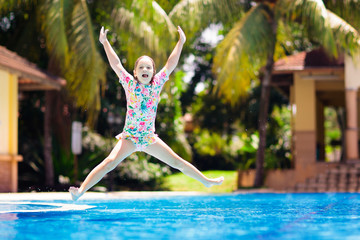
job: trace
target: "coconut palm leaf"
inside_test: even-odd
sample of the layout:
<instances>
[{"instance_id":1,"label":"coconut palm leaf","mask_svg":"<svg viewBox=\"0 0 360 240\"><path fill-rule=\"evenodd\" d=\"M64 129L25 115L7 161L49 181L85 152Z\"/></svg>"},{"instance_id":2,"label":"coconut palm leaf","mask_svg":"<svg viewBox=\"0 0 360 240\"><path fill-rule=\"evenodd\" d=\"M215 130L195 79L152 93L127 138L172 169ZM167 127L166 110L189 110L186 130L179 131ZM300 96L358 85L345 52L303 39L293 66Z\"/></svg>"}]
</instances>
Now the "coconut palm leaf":
<instances>
[{"instance_id":1,"label":"coconut palm leaf","mask_svg":"<svg viewBox=\"0 0 360 240\"><path fill-rule=\"evenodd\" d=\"M125 6L123 5L115 9L112 14L113 24L115 32L122 36L122 38L127 40L125 44L130 51L127 52L128 56L129 67L133 67L133 62L141 55L145 53L152 56L156 62L165 63L167 57L173 46L170 42L174 42L176 39L176 28L163 9L154 1L135 1L129 6Z\"/></svg>"},{"instance_id":2,"label":"coconut palm leaf","mask_svg":"<svg viewBox=\"0 0 360 240\"><path fill-rule=\"evenodd\" d=\"M345 51L352 56L359 53L360 41L360 36L358 31L351 25L343 19L338 16L329 10L328 11L328 20L331 28L332 28L336 41L337 45L342 47L344 52Z\"/></svg>"},{"instance_id":3,"label":"coconut palm leaf","mask_svg":"<svg viewBox=\"0 0 360 240\"><path fill-rule=\"evenodd\" d=\"M166 35L170 34L173 39L176 35L176 28L166 13L161 7L161 6L156 3L156 1L148 0L142 1L133 1L131 6L131 10L134 14L134 18L135 24L139 25L143 22L147 22L148 24L153 30L155 34L159 34L163 37L169 37ZM168 39L165 40L168 41Z\"/></svg>"},{"instance_id":4,"label":"coconut palm leaf","mask_svg":"<svg viewBox=\"0 0 360 240\"><path fill-rule=\"evenodd\" d=\"M328 17L328 13L326 8L322 0L280 0L277 5L278 6L277 10L279 15L284 16L288 24L291 24L291 21L296 21L304 25L308 36L312 41L320 43L331 55L337 56L337 49L335 41Z\"/></svg>"},{"instance_id":5,"label":"coconut palm leaf","mask_svg":"<svg viewBox=\"0 0 360 240\"><path fill-rule=\"evenodd\" d=\"M155 21L155 24L161 25L161 29L158 30L163 31L164 29L164 25L166 26L169 32L169 34L173 35L174 39L176 37L176 33L177 29L170 18L167 14L156 1L152 1L152 5L154 12L158 17L152 19L156 20Z\"/></svg>"},{"instance_id":6,"label":"coconut palm leaf","mask_svg":"<svg viewBox=\"0 0 360 240\"><path fill-rule=\"evenodd\" d=\"M54 57L58 59L57 62L66 64L68 61L69 53L69 49L67 35L67 31L65 18L71 14L71 7L70 5L72 1L66 0L45 0L43 4L40 7L40 12L39 16L45 18L38 22L42 22L42 28L46 38L47 44L46 44L50 57Z\"/></svg>"},{"instance_id":7,"label":"coconut palm leaf","mask_svg":"<svg viewBox=\"0 0 360 240\"><path fill-rule=\"evenodd\" d=\"M278 26L276 39L275 52L274 59L275 61L285 56L286 52L290 53L295 51L294 46L288 42L294 42L294 37L291 31L294 29L292 29L282 21L278 21Z\"/></svg>"},{"instance_id":8,"label":"coconut palm leaf","mask_svg":"<svg viewBox=\"0 0 360 240\"><path fill-rule=\"evenodd\" d=\"M71 94L75 99L78 106L81 106L93 113L100 109L100 98L99 94L100 84L105 84L106 79L105 76L106 66L99 53L95 40L94 31L90 16L89 10L85 0L82 0L74 5L71 22L71 30L69 38L70 59L69 64L66 68L68 71L65 75L68 82L68 88ZM91 123L93 119L89 118L89 122ZM89 114L90 118L94 114Z\"/></svg>"},{"instance_id":9,"label":"coconut palm leaf","mask_svg":"<svg viewBox=\"0 0 360 240\"><path fill-rule=\"evenodd\" d=\"M360 13L359 15L360 9L360 1L358 0L332 0L330 1L325 1L325 3L326 7L338 16L342 18L349 23L354 27L357 29L360 29Z\"/></svg>"},{"instance_id":10,"label":"coconut palm leaf","mask_svg":"<svg viewBox=\"0 0 360 240\"><path fill-rule=\"evenodd\" d=\"M244 13L244 9L249 8L251 1L246 1L224 0L220 1L216 0L181 0L172 10L169 14L170 19L177 25L181 25L184 30L187 34L187 38L190 39L194 38L198 34L212 23L226 23L234 21L234 19L239 19Z\"/></svg>"},{"instance_id":11,"label":"coconut palm leaf","mask_svg":"<svg viewBox=\"0 0 360 240\"><path fill-rule=\"evenodd\" d=\"M242 96L246 94L250 87L251 80L255 80L260 67L265 66L267 55L274 43L276 35L274 37L269 23L271 11L268 4L259 4L254 7L239 21L235 24L230 32L226 36L222 42L218 45L214 59L213 71L217 76L217 88L218 92L232 102L237 101ZM256 28L253 26L262 26Z\"/></svg>"},{"instance_id":12,"label":"coconut palm leaf","mask_svg":"<svg viewBox=\"0 0 360 240\"><path fill-rule=\"evenodd\" d=\"M123 43L125 45L130 49L130 45L134 42L134 37L137 44L139 45L131 50L137 50L131 55L132 51L128 52L129 61L131 62L144 52L144 48L151 52L152 57L157 60L165 58L165 52L161 51L160 42L160 37L154 33L154 29L145 21L141 21L135 17L133 12L124 8L120 8L115 10L112 14L114 22L114 32L116 32L123 37L121 39L127 39L127 42Z\"/></svg>"}]
</instances>

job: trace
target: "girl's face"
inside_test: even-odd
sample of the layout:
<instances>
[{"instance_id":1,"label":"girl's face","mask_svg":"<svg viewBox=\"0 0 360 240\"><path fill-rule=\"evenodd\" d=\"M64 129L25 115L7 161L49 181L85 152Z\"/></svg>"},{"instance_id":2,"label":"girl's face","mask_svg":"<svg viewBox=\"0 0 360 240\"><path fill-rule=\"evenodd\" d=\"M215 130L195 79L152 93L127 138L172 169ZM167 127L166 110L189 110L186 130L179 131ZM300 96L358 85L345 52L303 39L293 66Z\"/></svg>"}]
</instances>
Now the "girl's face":
<instances>
[{"instance_id":1,"label":"girl's face","mask_svg":"<svg viewBox=\"0 0 360 240\"><path fill-rule=\"evenodd\" d=\"M145 84L149 84L151 81L153 76L154 70L153 63L149 57L144 57L140 59L134 70L134 76L140 83Z\"/></svg>"}]
</instances>

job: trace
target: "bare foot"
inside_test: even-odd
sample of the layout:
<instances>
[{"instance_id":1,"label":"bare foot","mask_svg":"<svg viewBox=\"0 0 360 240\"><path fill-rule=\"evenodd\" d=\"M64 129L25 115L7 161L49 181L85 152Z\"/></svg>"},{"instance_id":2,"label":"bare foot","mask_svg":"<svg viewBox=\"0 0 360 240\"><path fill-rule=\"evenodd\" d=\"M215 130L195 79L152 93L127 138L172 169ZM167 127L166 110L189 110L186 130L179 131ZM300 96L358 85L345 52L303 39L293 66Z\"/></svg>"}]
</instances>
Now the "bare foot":
<instances>
[{"instance_id":1,"label":"bare foot","mask_svg":"<svg viewBox=\"0 0 360 240\"><path fill-rule=\"evenodd\" d=\"M79 188L75 187L71 187L70 186L69 191L71 194L72 199L73 201L77 201L78 199L82 194L79 193Z\"/></svg>"},{"instance_id":2,"label":"bare foot","mask_svg":"<svg viewBox=\"0 0 360 240\"><path fill-rule=\"evenodd\" d=\"M221 185L224 180L224 178L222 175L221 177L212 179L209 179L207 183L205 183L203 184L207 187L210 187L214 185Z\"/></svg>"}]
</instances>

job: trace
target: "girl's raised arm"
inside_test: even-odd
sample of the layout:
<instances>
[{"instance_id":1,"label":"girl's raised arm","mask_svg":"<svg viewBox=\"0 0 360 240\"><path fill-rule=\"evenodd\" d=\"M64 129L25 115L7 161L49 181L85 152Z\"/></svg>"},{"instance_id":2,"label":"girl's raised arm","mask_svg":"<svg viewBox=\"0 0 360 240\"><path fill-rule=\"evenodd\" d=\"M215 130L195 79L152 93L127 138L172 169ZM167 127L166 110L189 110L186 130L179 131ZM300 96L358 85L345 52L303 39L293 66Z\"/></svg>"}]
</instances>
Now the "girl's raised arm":
<instances>
[{"instance_id":1,"label":"girl's raised arm","mask_svg":"<svg viewBox=\"0 0 360 240\"><path fill-rule=\"evenodd\" d=\"M121 72L128 74L124 67L122 65L120 60L108 41L106 36L108 31L108 29L104 30L104 27L102 27L100 31L99 37L99 41L103 44L107 57L109 61L110 65L117 75L119 77L121 76Z\"/></svg>"},{"instance_id":2,"label":"girl's raised arm","mask_svg":"<svg viewBox=\"0 0 360 240\"><path fill-rule=\"evenodd\" d=\"M169 75L174 70L178 63L181 53L183 46L186 40L186 37L182 29L178 26L179 38L179 40L176 45L169 57L166 64L165 63L165 67L167 70Z\"/></svg>"}]
</instances>

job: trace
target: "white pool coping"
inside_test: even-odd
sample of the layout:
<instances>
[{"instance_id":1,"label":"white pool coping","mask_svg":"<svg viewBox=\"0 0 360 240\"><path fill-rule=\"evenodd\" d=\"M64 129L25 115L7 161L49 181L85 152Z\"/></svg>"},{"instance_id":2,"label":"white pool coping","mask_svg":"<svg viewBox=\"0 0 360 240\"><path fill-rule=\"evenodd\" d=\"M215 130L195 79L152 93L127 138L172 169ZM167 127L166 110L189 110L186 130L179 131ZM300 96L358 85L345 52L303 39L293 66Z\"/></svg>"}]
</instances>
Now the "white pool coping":
<instances>
[{"instance_id":1,"label":"white pool coping","mask_svg":"<svg viewBox=\"0 0 360 240\"><path fill-rule=\"evenodd\" d=\"M86 200L114 199L125 199L146 198L159 197L182 196L190 196L209 195L209 193L201 192L191 192L187 191L182 192L164 191L131 191L127 192L110 192L106 193L94 192L87 192L77 201ZM34 200L39 201L43 200L47 201L52 200L71 200L70 192L35 192L33 193L0 193L0 201L19 201Z\"/></svg>"}]
</instances>

